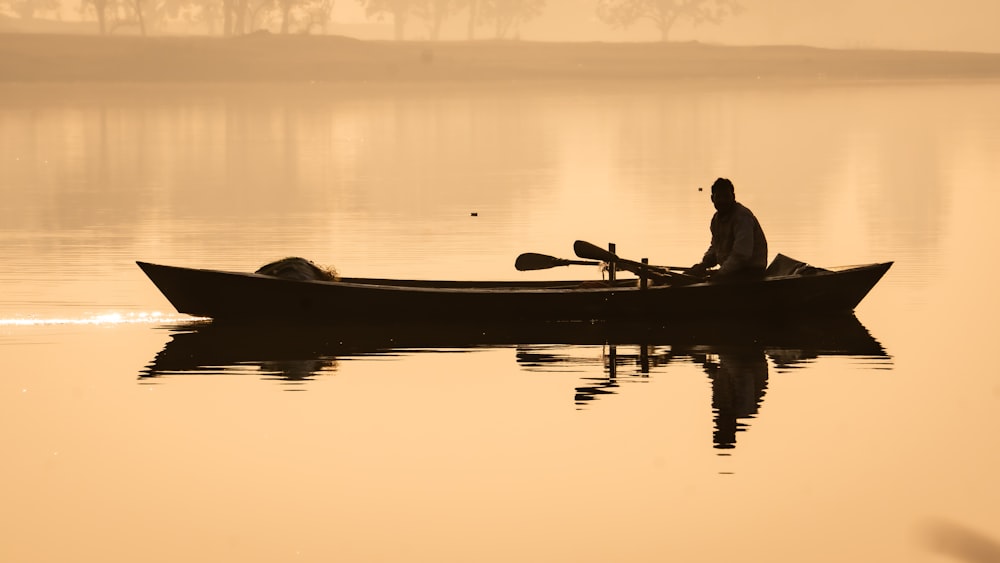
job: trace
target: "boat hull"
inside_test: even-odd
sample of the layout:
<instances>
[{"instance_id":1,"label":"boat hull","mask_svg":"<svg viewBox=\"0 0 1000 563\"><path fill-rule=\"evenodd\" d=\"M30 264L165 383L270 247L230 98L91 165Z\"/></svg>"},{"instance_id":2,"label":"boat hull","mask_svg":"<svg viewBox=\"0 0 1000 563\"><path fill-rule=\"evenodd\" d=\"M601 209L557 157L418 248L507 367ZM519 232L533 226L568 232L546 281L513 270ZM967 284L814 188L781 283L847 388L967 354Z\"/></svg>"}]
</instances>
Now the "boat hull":
<instances>
[{"instance_id":1,"label":"boat hull","mask_svg":"<svg viewBox=\"0 0 1000 563\"><path fill-rule=\"evenodd\" d=\"M656 321L671 319L717 317L773 317L851 313L892 265L884 263L804 275L770 276L761 280L639 288L636 282L623 281L612 287L592 287L592 283L580 281L548 282L475 282L345 279L331 282L289 280L265 275L179 267L136 262L179 312L200 317L249 320L276 319L332 322L355 321L426 321L597 320L633 320Z\"/></svg>"}]
</instances>

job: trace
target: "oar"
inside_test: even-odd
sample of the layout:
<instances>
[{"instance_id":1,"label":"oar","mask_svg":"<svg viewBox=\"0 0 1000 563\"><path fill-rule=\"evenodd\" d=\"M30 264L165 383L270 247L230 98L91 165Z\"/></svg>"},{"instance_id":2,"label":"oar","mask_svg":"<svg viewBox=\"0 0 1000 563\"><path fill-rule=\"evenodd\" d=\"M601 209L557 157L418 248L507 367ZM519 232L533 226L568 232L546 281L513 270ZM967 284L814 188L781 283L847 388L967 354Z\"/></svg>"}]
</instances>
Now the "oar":
<instances>
[{"instance_id":1,"label":"oar","mask_svg":"<svg viewBox=\"0 0 1000 563\"><path fill-rule=\"evenodd\" d=\"M515 265L516 269L520 271L548 269L561 266L576 265L598 265L600 262L594 261L572 260L554 257L542 254L534 253L523 253L516 258Z\"/></svg>"},{"instance_id":2,"label":"oar","mask_svg":"<svg viewBox=\"0 0 1000 563\"><path fill-rule=\"evenodd\" d=\"M577 240L574 244L574 250L578 257L607 262L614 262L618 268L640 275L644 272L650 277L662 281L669 281L687 283L695 283L703 281L701 278L679 272L684 268L669 266L656 266L621 258L607 250L585 241Z\"/></svg>"}]
</instances>

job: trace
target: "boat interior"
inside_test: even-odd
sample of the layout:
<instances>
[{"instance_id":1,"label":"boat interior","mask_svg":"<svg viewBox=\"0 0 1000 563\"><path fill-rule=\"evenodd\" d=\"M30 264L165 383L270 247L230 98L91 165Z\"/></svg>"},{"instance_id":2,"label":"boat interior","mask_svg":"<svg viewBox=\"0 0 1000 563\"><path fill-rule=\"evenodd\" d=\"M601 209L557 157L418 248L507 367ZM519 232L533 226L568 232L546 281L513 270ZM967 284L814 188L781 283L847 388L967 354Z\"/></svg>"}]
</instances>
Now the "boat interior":
<instances>
[{"instance_id":1,"label":"boat interior","mask_svg":"<svg viewBox=\"0 0 1000 563\"><path fill-rule=\"evenodd\" d=\"M339 278L339 282L352 284L437 289L447 288L462 289L488 289L492 288L513 289L543 289L547 290L558 289L577 290L582 289L633 288L638 286L638 278L627 272L619 272L627 277L617 277L614 281L604 280L556 280L512 281L465 281L443 280L413 280L370 278ZM765 277L809 276L834 270L819 268L778 253L767 269Z\"/></svg>"}]
</instances>

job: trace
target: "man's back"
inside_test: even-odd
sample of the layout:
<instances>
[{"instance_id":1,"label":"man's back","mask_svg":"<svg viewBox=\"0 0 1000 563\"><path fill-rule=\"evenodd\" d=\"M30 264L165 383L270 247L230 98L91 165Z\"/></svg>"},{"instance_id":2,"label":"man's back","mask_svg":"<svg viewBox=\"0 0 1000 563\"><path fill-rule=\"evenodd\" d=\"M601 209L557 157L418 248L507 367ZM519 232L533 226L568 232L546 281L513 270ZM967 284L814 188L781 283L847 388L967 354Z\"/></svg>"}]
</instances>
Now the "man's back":
<instances>
[{"instance_id":1,"label":"man's back","mask_svg":"<svg viewBox=\"0 0 1000 563\"><path fill-rule=\"evenodd\" d=\"M731 208L725 212L717 211L713 216L711 223L712 242L709 252L714 252L714 261L721 266L720 273L731 273L746 270L763 272L767 265L767 241L759 222L749 209L738 202L734 202Z\"/></svg>"}]
</instances>

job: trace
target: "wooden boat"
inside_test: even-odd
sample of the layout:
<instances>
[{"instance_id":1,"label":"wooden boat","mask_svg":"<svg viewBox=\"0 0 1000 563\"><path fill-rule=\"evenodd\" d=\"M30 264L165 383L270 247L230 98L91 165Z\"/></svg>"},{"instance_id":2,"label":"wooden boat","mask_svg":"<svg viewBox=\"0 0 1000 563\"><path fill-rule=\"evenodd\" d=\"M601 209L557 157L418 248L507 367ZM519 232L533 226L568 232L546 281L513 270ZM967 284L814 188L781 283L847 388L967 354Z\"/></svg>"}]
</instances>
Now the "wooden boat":
<instances>
[{"instance_id":1,"label":"wooden boat","mask_svg":"<svg viewBox=\"0 0 1000 563\"><path fill-rule=\"evenodd\" d=\"M634 277L607 282L581 281L453 281L343 278L332 281L301 281L260 274L137 263L179 312L201 317L238 320L286 320L332 322L358 321L387 322L563 320L630 320L663 321L670 319L737 317L754 318L849 314L890 268L891 262L828 269L813 267L779 254L762 278L744 281L647 284Z\"/></svg>"}]
</instances>

